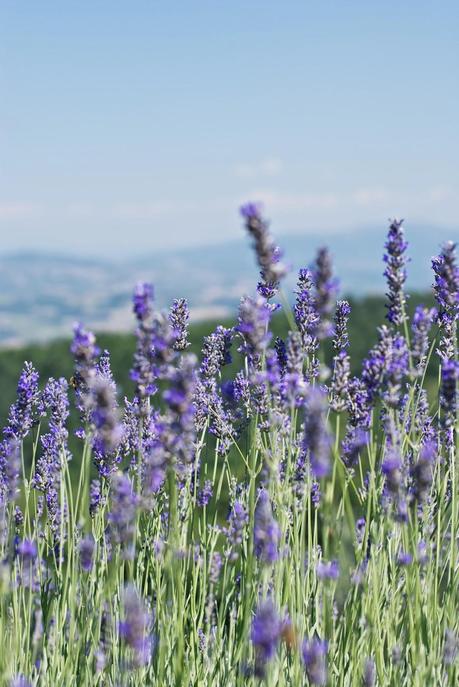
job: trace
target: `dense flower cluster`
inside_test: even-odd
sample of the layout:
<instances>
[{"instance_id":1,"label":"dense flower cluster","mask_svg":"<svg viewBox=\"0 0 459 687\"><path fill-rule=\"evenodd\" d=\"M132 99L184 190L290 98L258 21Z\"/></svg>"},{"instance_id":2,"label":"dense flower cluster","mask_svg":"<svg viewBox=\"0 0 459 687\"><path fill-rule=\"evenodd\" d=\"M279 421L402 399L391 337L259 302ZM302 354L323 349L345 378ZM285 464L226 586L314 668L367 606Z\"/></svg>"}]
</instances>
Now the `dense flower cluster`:
<instances>
[{"instance_id":1,"label":"dense flower cluster","mask_svg":"<svg viewBox=\"0 0 459 687\"><path fill-rule=\"evenodd\" d=\"M262 274L255 295L243 296L234 326L217 326L204 338L198 358L185 299L177 299L165 313L155 307L152 285L140 282L135 289L136 347L131 372L133 395L122 400L107 351L100 352L94 334L78 323L70 346L75 368L71 379L42 380L31 363L25 363L0 442L0 684L39 687L80 684L84 687L210 685L343 685L453 685L459 682L458 562L459 548L459 512L457 454L459 364L455 329L459 313L459 277L454 244L448 243L433 261L436 308L420 305L412 309L405 293L407 243L399 220L392 221L385 246L388 322L379 328L361 366L347 327L355 312L339 295L329 250L321 247L310 267L299 270L292 313L275 314L281 308L271 302L287 270L257 205L248 204L241 210ZM80 427L73 437L74 417Z\"/></svg>"}]
</instances>

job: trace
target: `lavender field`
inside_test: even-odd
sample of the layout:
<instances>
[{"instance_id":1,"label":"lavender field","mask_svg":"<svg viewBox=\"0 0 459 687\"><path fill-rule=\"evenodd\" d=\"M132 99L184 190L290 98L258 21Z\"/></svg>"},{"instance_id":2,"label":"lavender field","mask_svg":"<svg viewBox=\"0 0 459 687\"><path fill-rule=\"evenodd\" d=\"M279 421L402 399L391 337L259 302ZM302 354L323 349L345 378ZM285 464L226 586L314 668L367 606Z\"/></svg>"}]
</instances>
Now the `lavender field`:
<instances>
[{"instance_id":1,"label":"lavender field","mask_svg":"<svg viewBox=\"0 0 459 687\"><path fill-rule=\"evenodd\" d=\"M293 300L281 287L289 269L257 204L246 204L240 211L261 272L254 296L241 298L236 327L220 327L204 338L200 358L188 352L188 302L178 297L167 312L156 309L152 284L140 283L135 288L136 352L130 368L136 395L122 399L111 371L110 353L99 349L94 333L76 324L70 354L75 361L72 379L40 379L32 362L25 362L0 446L0 684L12 687L51 686L219 686L437 686L458 684L459 621L458 362L456 323L459 316L459 274L454 243L445 243L431 262L435 308L419 306L409 319L404 288L410 252L401 220L391 221L384 245L384 275L387 281L387 314L357 376L352 376L348 334L349 302L340 298L329 250L320 248L313 264L300 270ZM69 450L69 415L79 415L78 450ZM284 339L271 335L270 320L283 315L290 329ZM327 366L324 348L333 343L333 363Z\"/></svg>"}]
</instances>

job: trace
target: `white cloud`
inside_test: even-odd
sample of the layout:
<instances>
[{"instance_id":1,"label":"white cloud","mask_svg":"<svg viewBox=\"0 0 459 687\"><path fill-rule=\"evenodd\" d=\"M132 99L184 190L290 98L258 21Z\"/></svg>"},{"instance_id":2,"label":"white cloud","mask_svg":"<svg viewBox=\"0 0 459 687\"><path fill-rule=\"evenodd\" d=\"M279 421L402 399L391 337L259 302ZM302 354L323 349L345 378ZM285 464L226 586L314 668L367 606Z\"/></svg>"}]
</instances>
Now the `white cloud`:
<instances>
[{"instance_id":1,"label":"white cloud","mask_svg":"<svg viewBox=\"0 0 459 687\"><path fill-rule=\"evenodd\" d=\"M241 163L237 164L234 170L236 176L242 179L254 179L262 177L274 177L279 175L283 169L283 165L280 159L274 157L270 157L254 163Z\"/></svg>"},{"instance_id":2,"label":"white cloud","mask_svg":"<svg viewBox=\"0 0 459 687\"><path fill-rule=\"evenodd\" d=\"M41 206L29 203L21 202L16 203L0 203L0 221L5 221L20 220L34 218L42 214L42 210Z\"/></svg>"}]
</instances>

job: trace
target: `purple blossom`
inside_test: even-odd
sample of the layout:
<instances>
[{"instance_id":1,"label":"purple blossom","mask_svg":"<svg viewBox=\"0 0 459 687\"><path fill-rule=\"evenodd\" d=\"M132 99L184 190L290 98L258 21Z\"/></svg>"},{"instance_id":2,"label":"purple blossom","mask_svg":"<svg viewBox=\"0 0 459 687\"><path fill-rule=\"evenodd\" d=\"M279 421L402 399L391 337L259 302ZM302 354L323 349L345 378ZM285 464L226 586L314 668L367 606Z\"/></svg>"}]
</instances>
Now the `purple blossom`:
<instances>
[{"instance_id":1,"label":"purple blossom","mask_svg":"<svg viewBox=\"0 0 459 687\"><path fill-rule=\"evenodd\" d=\"M87 404L90 411L90 418L93 428L92 444L95 464L101 476L107 477L115 470L120 459L119 448L122 438L122 427L120 421L116 393L116 386L111 378L98 371L90 384Z\"/></svg>"},{"instance_id":2,"label":"purple blossom","mask_svg":"<svg viewBox=\"0 0 459 687\"><path fill-rule=\"evenodd\" d=\"M220 576L221 569L223 564L223 560L221 555L218 551L214 551L211 556L209 572L209 579L210 583L215 585L218 581Z\"/></svg>"},{"instance_id":3,"label":"purple blossom","mask_svg":"<svg viewBox=\"0 0 459 687\"><path fill-rule=\"evenodd\" d=\"M99 479L91 480L90 487L90 500L89 507L90 517L94 518L98 510L104 503L101 491L101 484Z\"/></svg>"},{"instance_id":4,"label":"purple blossom","mask_svg":"<svg viewBox=\"0 0 459 687\"><path fill-rule=\"evenodd\" d=\"M451 629L447 628L445 632L443 648L443 664L448 667L453 665L456 660L457 656L459 652L459 639L455 633Z\"/></svg>"},{"instance_id":5,"label":"purple blossom","mask_svg":"<svg viewBox=\"0 0 459 687\"><path fill-rule=\"evenodd\" d=\"M241 299L239 311L238 323L235 329L240 335L242 339L242 343L238 350L246 355L251 366L256 369L259 365L261 354L265 349L271 337L268 327L271 315L266 299L260 296L254 299L247 297Z\"/></svg>"},{"instance_id":6,"label":"purple blossom","mask_svg":"<svg viewBox=\"0 0 459 687\"><path fill-rule=\"evenodd\" d=\"M260 604L252 621L251 638L255 651L255 671L257 676L262 677L265 675L266 667L267 663L274 658L281 636L283 624L275 607L270 599Z\"/></svg>"},{"instance_id":7,"label":"purple blossom","mask_svg":"<svg viewBox=\"0 0 459 687\"><path fill-rule=\"evenodd\" d=\"M402 463L398 448L390 445L385 458L382 464L382 470L386 480L386 486L389 492L393 497L397 497L401 488L403 479L402 470Z\"/></svg>"},{"instance_id":8,"label":"purple blossom","mask_svg":"<svg viewBox=\"0 0 459 687\"><path fill-rule=\"evenodd\" d=\"M387 294L388 300L386 307L388 311L386 316L390 323L396 326L402 324L405 317L404 310L406 302L406 297L404 293L403 288L407 276L405 267L407 260L405 253L408 245L404 238L404 234L402 226L403 220L395 219L391 221L385 246L387 252L384 256L384 260L386 264L386 268L384 272L388 285L388 290Z\"/></svg>"},{"instance_id":9,"label":"purple blossom","mask_svg":"<svg viewBox=\"0 0 459 687\"><path fill-rule=\"evenodd\" d=\"M426 443L421 447L418 458L411 469L411 475L413 486L413 494L415 499L422 503L427 499L433 480L433 468L436 458L436 443L432 441Z\"/></svg>"},{"instance_id":10,"label":"purple blossom","mask_svg":"<svg viewBox=\"0 0 459 687\"><path fill-rule=\"evenodd\" d=\"M416 376L420 376L424 373L429 345L429 333L438 311L433 308L427 308L420 305L416 307L411 326L412 334L411 356Z\"/></svg>"},{"instance_id":11,"label":"purple blossom","mask_svg":"<svg viewBox=\"0 0 459 687\"><path fill-rule=\"evenodd\" d=\"M400 401L402 381L408 371L409 356L406 341L403 336L394 333L384 324L378 331L379 341L371 350L368 356L363 362L362 380L366 387L370 402L378 395L383 397L387 404L392 407L397 407Z\"/></svg>"},{"instance_id":12,"label":"purple blossom","mask_svg":"<svg viewBox=\"0 0 459 687\"><path fill-rule=\"evenodd\" d=\"M202 361L199 370L201 376L206 382L206 386L213 385L223 366L231 363L231 349L233 330L218 325L214 332L204 338L202 353Z\"/></svg>"},{"instance_id":13,"label":"purple blossom","mask_svg":"<svg viewBox=\"0 0 459 687\"><path fill-rule=\"evenodd\" d=\"M366 526L366 522L365 518L362 517L357 519L355 527L356 537L356 539L358 544L362 544L364 538Z\"/></svg>"},{"instance_id":14,"label":"purple blossom","mask_svg":"<svg viewBox=\"0 0 459 687\"><path fill-rule=\"evenodd\" d=\"M8 684L8 687L32 687L32 683L23 675L22 674L18 674L11 679Z\"/></svg>"},{"instance_id":15,"label":"purple blossom","mask_svg":"<svg viewBox=\"0 0 459 687\"><path fill-rule=\"evenodd\" d=\"M326 395L320 389L311 387L308 392L305 409L303 448L308 452L309 459L312 472L316 478L322 478L328 475L331 469L330 460L331 440L326 421L327 404L326 403Z\"/></svg>"},{"instance_id":16,"label":"purple blossom","mask_svg":"<svg viewBox=\"0 0 459 687\"><path fill-rule=\"evenodd\" d=\"M457 416L457 388L459 377L459 362L455 360L445 360L441 364L440 408L441 412L440 419L440 426L444 433L447 447L453 445L453 434Z\"/></svg>"},{"instance_id":17,"label":"purple blossom","mask_svg":"<svg viewBox=\"0 0 459 687\"><path fill-rule=\"evenodd\" d=\"M206 480L201 488L198 493L197 498L197 506L204 507L208 505L212 497L213 491L213 485L210 480Z\"/></svg>"},{"instance_id":18,"label":"purple blossom","mask_svg":"<svg viewBox=\"0 0 459 687\"><path fill-rule=\"evenodd\" d=\"M335 412L343 412L348 407L348 390L350 379L350 360L349 356L345 350L341 350L333 359L333 372L332 381L330 386L331 400L330 405Z\"/></svg>"},{"instance_id":19,"label":"purple blossom","mask_svg":"<svg viewBox=\"0 0 459 687\"><path fill-rule=\"evenodd\" d=\"M136 524L136 517L139 501L137 496L134 491L133 486L128 476L122 473L114 473L111 478L111 488L110 492L111 500L111 505L108 517L110 537L112 543L120 545L124 559L132 559L134 556L134 540Z\"/></svg>"},{"instance_id":20,"label":"purple blossom","mask_svg":"<svg viewBox=\"0 0 459 687\"><path fill-rule=\"evenodd\" d=\"M368 441L368 433L361 427L351 427L348 430L345 437L342 442L342 459L347 468L352 468L359 462L360 455L367 445Z\"/></svg>"},{"instance_id":21,"label":"purple blossom","mask_svg":"<svg viewBox=\"0 0 459 687\"><path fill-rule=\"evenodd\" d=\"M320 506L321 498L320 484L318 482L314 481L313 481L311 485L311 502L316 509Z\"/></svg>"},{"instance_id":22,"label":"purple blossom","mask_svg":"<svg viewBox=\"0 0 459 687\"><path fill-rule=\"evenodd\" d=\"M195 451L196 435L194 398L196 386L196 357L192 354L182 355L181 365L170 373L168 380L170 386L163 392L163 397L168 409L165 419L165 427L160 437L169 455L169 464L174 464L179 471L187 469L193 464L195 457Z\"/></svg>"},{"instance_id":23,"label":"purple blossom","mask_svg":"<svg viewBox=\"0 0 459 687\"><path fill-rule=\"evenodd\" d=\"M15 439L22 441L29 433L36 421L34 412L39 400L39 395L38 384L39 376L33 365L29 362L25 362L24 367L19 378L17 388L17 398L14 404L10 407L7 424L3 432L5 439Z\"/></svg>"},{"instance_id":24,"label":"purple blossom","mask_svg":"<svg viewBox=\"0 0 459 687\"><path fill-rule=\"evenodd\" d=\"M230 549L230 560L234 561L238 559L240 547L242 546L245 528L248 522L248 514L241 502L236 500L234 503L228 518L228 526L225 530L226 535Z\"/></svg>"},{"instance_id":25,"label":"purple blossom","mask_svg":"<svg viewBox=\"0 0 459 687\"><path fill-rule=\"evenodd\" d=\"M336 580L339 578L340 572L339 564L337 560L333 560L328 562L321 560L317 563L316 572L319 579L324 580Z\"/></svg>"},{"instance_id":26,"label":"purple blossom","mask_svg":"<svg viewBox=\"0 0 459 687\"><path fill-rule=\"evenodd\" d=\"M188 323L190 315L186 299L181 298L174 300L169 313L169 319L175 339L174 345L174 349L178 351L183 351L189 346L188 337Z\"/></svg>"},{"instance_id":27,"label":"purple blossom","mask_svg":"<svg viewBox=\"0 0 459 687\"><path fill-rule=\"evenodd\" d=\"M62 466L72 458L67 447L68 434L66 423L69 415L68 386L65 379L54 380L50 378L44 390L41 401L42 411L49 413L49 432L40 437L42 452L38 458L33 479L33 487L45 494L48 517L51 529L56 536L59 531L64 504L60 503L60 488L62 476Z\"/></svg>"},{"instance_id":28,"label":"purple blossom","mask_svg":"<svg viewBox=\"0 0 459 687\"><path fill-rule=\"evenodd\" d=\"M440 255L432 259L432 266L435 277L433 289L439 308L437 319L442 331L442 338L438 352L443 359L454 359L456 349L455 332L455 324L459 316L459 268L456 264L456 244L450 241L444 244Z\"/></svg>"},{"instance_id":29,"label":"purple blossom","mask_svg":"<svg viewBox=\"0 0 459 687\"><path fill-rule=\"evenodd\" d=\"M155 355L153 341L153 286L146 283L139 283L134 292L133 300L134 312L136 316L138 325L136 331L136 350L134 356L134 362L130 374L132 379L136 385L136 394L142 403L140 409L143 414L146 408L145 401L157 391L156 380L156 369L154 363Z\"/></svg>"},{"instance_id":30,"label":"purple blossom","mask_svg":"<svg viewBox=\"0 0 459 687\"><path fill-rule=\"evenodd\" d=\"M75 372L71 382L75 391L76 405L84 425L88 422L88 412L86 399L88 392L90 382L95 375L96 360L101 351L96 344L95 335L90 331L85 329L81 323L74 324L74 336L70 348L75 360ZM84 437L84 429L80 429L77 434Z\"/></svg>"},{"instance_id":31,"label":"purple blossom","mask_svg":"<svg viewBox=\"0 0 459 687\"><path fill-rule=\"evenodd\" d=\"M327 662L326 662L328 647L328 642L316 638L303 641L302 650L302 656L307 676L310 684L320 686L325 685L327 681Z\"/></svg>"},{"instance_id":32,"label":"purple blossom","mask_svg":"<svg viewBox=\"0 0 459 687\"><path fill-rule=\"evenodd\" d=\"M413 560L413 556L409 552L401 551L400 551L397 557L397 563L401 566L407 566L411 564Z\"/></svg>"},{"instance_id":33,"label":"purple blossom","mask_svg":"<svg viewBox=\"0 0 459 687\"><path fill-rule=\"evenodd\" d=\"M133 310L138 321L140 322L144 322L151 318L153 311L152 303L154 298L154 290L152 284L139 282L135 288L133 296Z\"/></svg>"},{"instance_id":34,"label":"purple blossom","mask_svg":"<svg viewBox=\"0 0 459 687\"><path fill-rule=\"evenodd\" d=\"M25 539L17 543L16 550L17 554L21 560L25 563L29 563L35 560L37 556L37 548L36 544L33 540Z\"/></svg>"},{"instance_id":35,"label":"purple blossom","mask_svg":"<svg viewBox=\"0 0 459 687\"><path fill-rule=\"evenodd\" d=\"M80 561L83 571L88 572L92 569L95 544L94 538L92 534L88 534L81 540L79 548L80 556Z\"/></svg>"},{"instance_id":36,"label":"purple blossom","mask_svg":"<svg viewBox=\"0 0 459 687\"><path fill-rule=\"evenodd\" d=\"M302 338L303 346L306 354L310 355L314 353L318 347L317 334L317 330L319 322L319 316L313 294L313 280L312 273L307 269L301 269L299 272L296 290L296 299L294 307L294 311L295 321Z\"/></svg>"},{"instance_id":37,"label":"purple blossom","mask_svg":"<svg viewBox=\"0 0 459 687\"><path fill-rule=\"evenodd\" d=\"M274 347L276 352L278 364L281 376L284 376L287 366L287 352L285 343L281 337L276 337L274 344Z\"/></svg>"},{"instance_id":38,"label":"purple blossom","mask_svg":"<svg viewBox=\"0 0 459 687\"><path fill-rule=\"evenodd\" d=\"M126 645L133 651L135 666L141 666L146 665L150 662L152 650L152 644L150 634L151 615L146 606L145 602L141 599L134 586L129 585L124 589L123 600L123 619L120 623L119 629L120 634Z\"/></svg>"},{"instance_id":39,"label":"purple blossom","mask_svg":"<svg viewBox=\"0 0 459 687\"><path fill-rule=\"evenodd\" d=\"M269 231L267 222L262 218L259 205L253 203L248 203L241 207L240 211L245 221L245 227L252 239L257 258L261 271L262 282L259 286L263 292L264 297L269 298L273 296L277 290L281 279L286 275L287 269L281 260L282 254L280 250L274 243Z\"/></svg>"},{"instance_id":40,"label":"purple blossom","mask_svg":"<svg viewBox=\"0 0 459 687\"><path fill-rule=\"evenodd\" d=\"M373 658L368 657L365 662L363 674L363 687L374 687L376 680L376 666Z\"/></svg>"},{"instance_id":41,"label":"purple blossom","mask_svg":"<svg viewBox=\"0 0 459 687\"><path fill-rule=\"evenodd\" d=\"M349 347L348 326L348 321L351 310L348 300L339 300L336 304L336 310L334 320L334 333L333 344L335 351L339 352L347 349Z\"/></svg>"},{"instance_id":42,"label":"purple blossom","mask_svg":"<svg viewBox=\"0 0 459 687\"><path fill-rule=\"evenodd\" d=\"M279 546L281 534L280 528L277 522L273 517L272 508L268 492L263 488L259 491L257 504L255 512L254 535L254 544L256 556L264 562L270 564L274 563L279 558Z\"/></svg>"},{"instance_id":43,"label":"purple blossom","mask_svg":"<svg viewBox=\"0 0 459 687\"><path fill-rule=\"evenodd\" d=\"M0 446L0 502L4 499L10 503L14 503L19 498L21 469L21 445L18 439L13 438L3 440Z\"/></svg>"},{"instance_id":44,"label":"purple blossom","mask_svg":"<svg viewBox=\"0 0 459 687\"><path fill-rule=\"evenodd\" d=\"M319 319L317 323L316 335L319 340L325 339L331 335L333 330L331 316L335 308L336 302L336 296L338 292L338 283L337 279L333 277L333 267L330 252L325 246L318 250L315 262L312 271L315 288L315 306Z\"/></svg>"}]
</instances>

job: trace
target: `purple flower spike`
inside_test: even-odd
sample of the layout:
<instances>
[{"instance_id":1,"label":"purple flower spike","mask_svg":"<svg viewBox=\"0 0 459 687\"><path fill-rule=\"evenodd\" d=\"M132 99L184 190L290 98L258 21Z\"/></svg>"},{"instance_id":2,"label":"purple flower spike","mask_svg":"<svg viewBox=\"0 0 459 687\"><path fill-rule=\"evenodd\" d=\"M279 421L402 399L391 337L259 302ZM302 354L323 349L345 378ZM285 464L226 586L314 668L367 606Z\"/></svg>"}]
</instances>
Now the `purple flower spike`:
<instances>
[{"instance_id":1,"label":"purple flower spike","mask_svg":"<svg viewBox=\"0 0 459 687\"><path fill-rule=\"evenodd\" d=\"M88 534L81 540L79 549L80 553L80 560L81 566L84 572L88 572L92 569L94 552L95 544L94 538L92 534Z\"/></svg>"},{"instance_id":2,"label":"purple flower spike","mask_svg":"<svg viewBox=\"0 0 459 687\"><path fill-rule=\"evenodd\" d=\"M252 623L251 634L251 639L254 646L256 656L255 663L255 672L258 677L262 677L265 675L266 665L275 655L281 636L283 626L282 622L274 605L270 599L259 605Z\"/></svg>"},{"instance_id":3,"label":"purple flower spike","mask_svg":"<svg viewBox=\"0 0 459 687\"><path fill-rule=\"evenodd\" d=\"M151 616L144 602L140 597L135 589L132 585L128 585L124 591L123 598L123 604L124 616L119 628L121 636L126 644L134 652L134 662L136 666L143 666L148 664L151 658L152 646L150 635Z\"/></svg>"},{"instance_id":4,"label":"purple flower spike","mask_svg":"<svg viewBox=\"0 0 459 687\"><path fill-rule=\"evenodd\" d=\"M278 551L281 533L279 526L272 513L272 508L268 492L263 487L259 493L255 516L254 536L255 552L257 556L266 563L271 564L275 562L279 556L279 551Z\"/></svg>"},{"instance_id":5,"label":"purple flower spike","mask_svg":"<svg viewBox=\"0 0 459 687\"><path fill-rule=\"evenodd\" d=\"M246 230L252 238L253 244L261 271L262 282L258 285L258 289L262 296L266 298L270 298L274 296L279 286L279 282L287 274L287 268L281 261L282 254L280 250L274 243L269 231L267 222L261 217L260 206L254 203L249 203L241 207L240 212L245 221Z\"/></svg>"},{"instance_id":6,"label":"purple flower spike","mask_svg":"<svg viewBox=\"0 0 459 687\"><path fill-rule=\"evenodd\" d=\"M138 283L135 288L133 298L133 308L135 315L139 322L143 322L151 317L153 311L152 308L152 302L154 298L154 292L153 285L148 283Z\"/></svg>"},{"instance_id":7,"label":"purple flower spike","mask_svg":"<svg viewBox=\"0 0 459 687\"><path fill-rule=\"evenodd\" d=\"M450 241L443 245L440 255L432 259L432 266L435 276L433 289L439 308L437 320L442 332L442 337L438 351L441 358L446 359L453 359L456 351L455 330L455 324L459 316L459 268L456 263L456 244Z\"/></svg>"},{"instance_id":8,"label":"purple flower spike","mask_svg":"<svg viewBox=\"0 0 459 687\"><path fill-rule=\"evenodd\" d=\"M390 323L396 326L402 324L405 317L404 310L406 299L403 288L407 276L405 267L407 261L405 254L408 245L404 238L404 234L402 226L403 220L394 219L391 223L389 228L387 240L385 247L387 251L384 257L386 267L384 274L388 283L388 290L387 294L388 300L386 307L388 311L386 316Z\"/></svg>"},{"instance_id":9,"label":"purple flower spike","mask_svg":"<svg viewBox=\"0 0 459 687\"><path fill-rule=\"evenodd\" d=\"M305 668L310 684L320 686L326 685L327 680L327 665L326 660L328 648L328 642L316 638L303 641L302 651L302 655Z\"/></svg>"},{"instance_id":10,"label":"purple flower spike","mask_svg":"<svg viewBox=\"0 0 459 687\"><path fill-rule=\"evenodd\" d=\"M184 350L190 345L188 341L188 323L190 315L187 301L183 298L175 299L170 309L169 315L169 319L173 332L175 338L174 347L175 350L180 351Z\"/></svg>"},{"instance_id":11,"label":"purple flower spike","mask_svg":"<svg viewBox=\"0 0 459 687\"><path fill-rule=\"evenodd\" d=\"M331 468L330 459L331 439L326 422L326 413L327 409L326 396L319 388L310 388L307 397L305 411L304 433L303 446L304 450L308 452L312 474L319 479L328 475Z\"/></svg>"},{"instance_id":12,"label":"purple flower spike","mask_svg":"<svg viewBox=\"0 0 459 687\"><path fill-rule=\"evenodd\" d=\"M324 580L336 580L339 578L340 572L339 564L337 560L333 560L329 562L325 562L322 560L318 562L316 568L316 572L319 579Z\"/></svg>"},{"instance_id":13,"label":"purple flower spike","mask_svg":"<svg viewBox=\"0 0 459 687\"><path fill-rule=\"evenodd\" d=\"M333 331L331 317L336 305L336 298L338 291L338 280L333 277L333 266L331 256L328 248L322 247L318 251L312 272L315 289L315 303L316 309L319 319L317 326L316 335L319 340L323 340L331 335Z\"/></svg>"}]
</instances>

